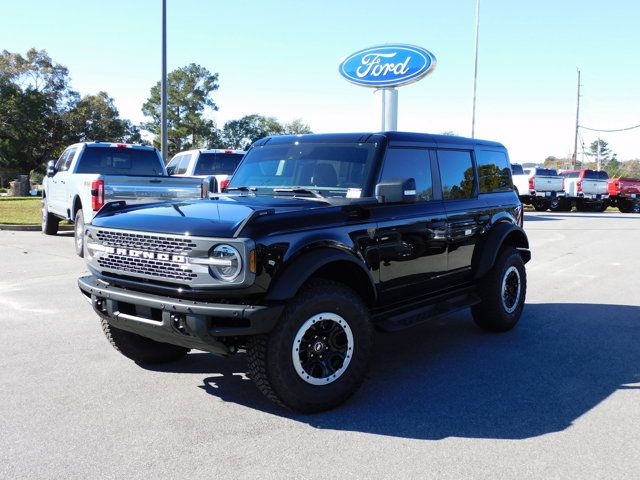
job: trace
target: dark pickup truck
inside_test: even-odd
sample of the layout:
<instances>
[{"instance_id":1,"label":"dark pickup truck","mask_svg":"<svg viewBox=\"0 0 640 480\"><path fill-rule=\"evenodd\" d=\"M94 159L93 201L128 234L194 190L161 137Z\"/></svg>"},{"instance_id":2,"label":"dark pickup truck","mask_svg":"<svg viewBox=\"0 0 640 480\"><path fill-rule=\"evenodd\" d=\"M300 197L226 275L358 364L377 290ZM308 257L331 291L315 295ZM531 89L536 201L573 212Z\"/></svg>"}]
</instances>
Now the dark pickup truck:
<instances>
[{"instance_id":1,"label":"dark pickup truck","mask_svg":"<svg viewBox=\"0 0 640 480\"><path fill-rule=\"evenodd\" d=\"M265 396L283 406L305 413L331 409L346 400L364 380L372 350L372 330L394 331L470 307L475 324L488 331L503 332L515 327L524 307L526 288L525 264L530 258L528 239L522 228L523 210L513 187L507 150L499 143L455 137L412 133L388 132L267 137L255 143L241 162L225 192L210 199L127 207L121 202L105 206L86 228L85 258L91 275L79 278L80 289L100 317L105 336L120 353L141 364L180 360L191 348L226 356L246 349L249 374Z\"/></svg>"}]
</instances>

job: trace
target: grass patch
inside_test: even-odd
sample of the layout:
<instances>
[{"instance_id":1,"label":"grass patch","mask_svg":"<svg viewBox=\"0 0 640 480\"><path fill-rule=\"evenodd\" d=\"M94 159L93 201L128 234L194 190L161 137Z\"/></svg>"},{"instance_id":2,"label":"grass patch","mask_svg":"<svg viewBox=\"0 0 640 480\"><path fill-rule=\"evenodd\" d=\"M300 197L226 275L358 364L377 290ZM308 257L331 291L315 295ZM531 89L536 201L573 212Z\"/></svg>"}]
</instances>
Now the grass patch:
<instances>
[{"instance_id":1,"label":"grass patch","mask_svg":"<svg viewBox=\"0 0 640 480\"><path fill-rule=\"evenodd\" d=\"M0 197L0 224L29 225L39 225L41 222L41 197Z\"/></svg>"}]
</instances>

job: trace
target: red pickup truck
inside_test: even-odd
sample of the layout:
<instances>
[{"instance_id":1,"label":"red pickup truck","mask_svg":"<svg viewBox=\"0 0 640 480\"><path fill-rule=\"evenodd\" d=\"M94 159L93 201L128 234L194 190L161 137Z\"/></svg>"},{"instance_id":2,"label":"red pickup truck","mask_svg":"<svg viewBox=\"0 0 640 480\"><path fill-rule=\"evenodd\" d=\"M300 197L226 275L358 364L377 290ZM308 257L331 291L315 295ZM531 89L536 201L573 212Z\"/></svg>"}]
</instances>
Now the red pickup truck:
<instances>
[{"instance_id":1,"label":"red pickup truck","mask_svg":"<svg viewBox=\"0 0 640 480\"><path fill-rule=\"evenodd\" d=\"M610 196L610 205L615 206L623 213L640 213L640 179L622 178L608 179L608 192Z\"/></svg>"}]
</instances>

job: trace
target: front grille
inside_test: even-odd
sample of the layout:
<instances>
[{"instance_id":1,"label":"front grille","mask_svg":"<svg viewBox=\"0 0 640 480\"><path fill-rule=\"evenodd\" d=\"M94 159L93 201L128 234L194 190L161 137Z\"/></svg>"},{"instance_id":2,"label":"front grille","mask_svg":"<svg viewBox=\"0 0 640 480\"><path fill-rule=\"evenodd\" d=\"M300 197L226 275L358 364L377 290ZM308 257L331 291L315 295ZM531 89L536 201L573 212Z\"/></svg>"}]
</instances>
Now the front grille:
<instances>
[{"instance_id":1,"label":"front grille","mask_svg":"<svg viewBox=\"0 0 640 480\"><path fill-rule=\"evenodd\" d=\"M189 269L183 268L184 264L177 263L169 261L165 261L128 257L111 254L106 254L101 256L97 260L99 265L103 268L127 272L179 280L190 281L198 276Z\"/></svg>"},{"instance_id":2,"label":"front grille","mask_svg":"<svg viewBox=\"0 0 640 480\"><path fill-rule=\"evenodd\" d=\"M187 254L197 245L190 240L183 237L155 236L141 234L102 230L98 230L96 234L98 241L102 244L108 246L124 248L131 248L162 253Z\"/></svg>"}]
</instances>

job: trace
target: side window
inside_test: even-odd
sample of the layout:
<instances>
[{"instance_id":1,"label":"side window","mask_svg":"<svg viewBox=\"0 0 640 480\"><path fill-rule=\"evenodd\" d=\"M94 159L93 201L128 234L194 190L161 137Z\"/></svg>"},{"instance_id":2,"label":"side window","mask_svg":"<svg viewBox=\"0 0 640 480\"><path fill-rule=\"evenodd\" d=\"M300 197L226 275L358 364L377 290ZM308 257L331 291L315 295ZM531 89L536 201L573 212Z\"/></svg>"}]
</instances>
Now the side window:
<instances>
[{"instance_id":1,"label":"side window","mask_svg":"<svg viewBox=\"0 0 640 480\"><path fill-rule=\"evenodd\" d=\"M65 165L66 165L71 149L66 149L59 158L56 164L56 171L59 172L66 171Z\"/></svg>"},{"instance_id":2,"label":"side window","mask_svg":"<svg viewBox=\"0 0 640 480\"><path fill-rule=\"evenodd\" d=\"M479 189L480 193L484 193L505 192L513 190L511 171L507 157L505 153L501 151L480 150L477 154L477 165L479 181Z\"/></svg>"},{"instance_id":3,"label":"side window","mask_svg":"<svg viewBox=\"0 0 640 480\"><path fill-rule=\"evenodd\" d=\"M472 198L474 194L475 175L470 151L447 150L438 150L437 153L441 179L443 198L445 200L452 200Z\"/></svg>"},{"instance_id":4,"label":"side window","mask_svg":"<svg viewBox=\"0 0 640 480\"><path fill-rule=\"evenodd\" d=\"M182 155L178 155L173 157L169 163L168 163L166 168L169 175L172 175L176 173L176 170L179 164L182 157Z\"/></svg>"},{"instance_id":5,"label":"side window","mask_svg":"<svg viewBox=\"0 0 640 480\"><path fill-rule=\"evenodd\" d=\"M422 201L428 201L433 200L433 192L430 159L428 150L422 149L407 149L393 148L387 150L381 174L380 180L411 178L415 179L416 184L417 200Z\"/></svg>"},{"instance_id":6,"label":"side window","mask_svg":"<svg viewBox=\"0 0 640 480\"><path fill-rule=\"evenodd\" d=\"M173 173L178 175L185 174L187 171L191 157L191 155L187 154L183 155L178 166L177 167L175 172Z\"/></svg>"},{"instance_id":7,"label":"side window","mask_svg":"<svg viewBox=\"0 0 640 480\"><path fill-rule=\"evenodd\" d=\"M517 164L512 164L512 174L515 175L523 175L524 173L523 167L521 165Z\"/></svg>"},{"instance_id":8,"label":"side window","mask_svg":"<svg viewBox=\"0 0 640 480\"><path fill-rule=\"evenodd\" d=\"M66 158L64 162L63 168L65 172L66 171L69 170L70 167L74 157L77 150L77 148L73 148L68 150Z\"/></svg>"}]
</instances>

